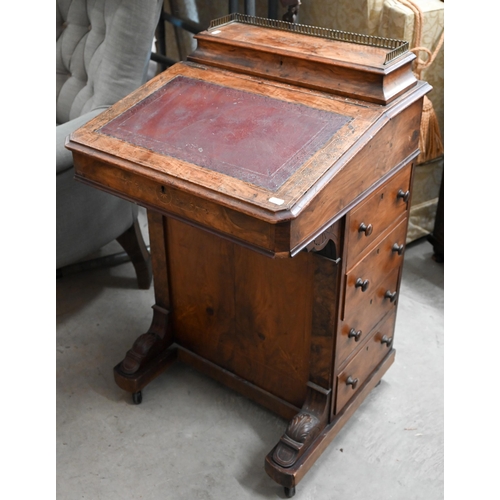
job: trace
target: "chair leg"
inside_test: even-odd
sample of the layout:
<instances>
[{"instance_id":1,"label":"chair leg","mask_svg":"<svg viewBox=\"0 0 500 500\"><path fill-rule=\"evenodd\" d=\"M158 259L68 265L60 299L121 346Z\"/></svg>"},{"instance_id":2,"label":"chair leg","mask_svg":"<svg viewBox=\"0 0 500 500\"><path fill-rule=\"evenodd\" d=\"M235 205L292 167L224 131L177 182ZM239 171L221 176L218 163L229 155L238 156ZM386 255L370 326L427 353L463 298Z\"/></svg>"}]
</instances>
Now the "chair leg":
<instances>
[{"instance_id":1,"label":"chair leg","mask_svg":"<svg viewBox=\"0 0 500 500\"><path fill-rule=\"evenodd\" d=\"M137 219L136 219L133 225L117 238L118 243L121 245L130 258L135 269L137 277L138 285L140 289L149 289L152 281L152 269L151 258L144 241Z\"/></svg>"}]
</instances>

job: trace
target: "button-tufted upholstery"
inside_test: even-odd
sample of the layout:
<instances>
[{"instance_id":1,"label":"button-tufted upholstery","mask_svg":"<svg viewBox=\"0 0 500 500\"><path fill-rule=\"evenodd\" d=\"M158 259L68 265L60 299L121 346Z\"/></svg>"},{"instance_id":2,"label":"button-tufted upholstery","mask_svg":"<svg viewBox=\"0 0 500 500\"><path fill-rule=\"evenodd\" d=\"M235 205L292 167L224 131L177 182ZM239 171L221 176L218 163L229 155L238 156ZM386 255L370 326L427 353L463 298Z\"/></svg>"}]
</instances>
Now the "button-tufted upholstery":
<instances>
[{"instance_id":1,"label":"button-tufted upholstery","mask_svg":"<svg viewBox=\"0 0 500 500\"><path fill-rule=\"evenodd\" d=\"M65 139L69 134L140 86L146 79L152 44L163 0L57 0L56 21L56 181L57 203L57 269L72 263L85 257L118 237L134 224L138 206L75 181L71 153L64 146Z\"/></svg>"},{"instance_id":2,"label":"button-tufted upholstery","mask_svg":"<svg viewBox=\"0 0 500 500\"><path fill-rule=\"evenodd\" d=\"M57 76L57 123L64 123L96 108L113 104L143 83L146 76L152 42L161 4L158 0L57 0L57 40L56 44L57 52L56 60Z\"/></svg>"}]
</instances>

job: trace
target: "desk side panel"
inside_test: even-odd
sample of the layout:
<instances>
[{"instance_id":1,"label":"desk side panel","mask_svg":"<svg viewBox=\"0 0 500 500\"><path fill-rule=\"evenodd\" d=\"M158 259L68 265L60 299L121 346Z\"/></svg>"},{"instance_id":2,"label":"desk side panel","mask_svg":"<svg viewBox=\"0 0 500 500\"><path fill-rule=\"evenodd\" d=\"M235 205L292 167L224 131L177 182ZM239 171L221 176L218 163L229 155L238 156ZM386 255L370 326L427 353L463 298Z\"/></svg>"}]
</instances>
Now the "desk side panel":
<instances>
[{"instance_id":1,"label":"desk side panel","mask_svg":"<svg viewBox=\"0 0 500 500\"><path fill-rule=\"evenodd\" d=\"M422 99L419 99L395 116L389 119L379 132L340 170L300 213L291 223L291 245L292 253L324 230L350 208L357 201L377 185L390 171L399 166L418 152L418 145L421 115L422 111Z\"/></svg>"},{"instance_id":2,"label":"desk side panel","mask_svg":"<svg viewBox=\"0 0 500 500\"><path fill-rule=\"evenodd\" d=\"M168 257L170 276L173 326L176 343L192 352L300 409L304 401L309 377L309 356L311 339L313 267L310 254L303 254L293 259L272 259L199 229L174 220L168 220Z\"/></svg>"}]
</instances>

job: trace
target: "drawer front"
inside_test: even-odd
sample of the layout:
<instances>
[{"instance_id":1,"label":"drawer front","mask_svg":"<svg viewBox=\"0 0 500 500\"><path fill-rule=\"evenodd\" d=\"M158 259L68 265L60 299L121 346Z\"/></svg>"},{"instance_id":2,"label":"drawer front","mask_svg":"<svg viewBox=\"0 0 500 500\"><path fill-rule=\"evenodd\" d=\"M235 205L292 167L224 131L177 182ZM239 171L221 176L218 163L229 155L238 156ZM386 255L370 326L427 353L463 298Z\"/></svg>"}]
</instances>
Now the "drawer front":
<instances>
[{"instance_id":1,"label":"drawer front","mask_svg":"<svg viewBox=\"0 0 500 500\"><path fill-rule=\"evenodd\" d=\"M362 346L360 350L346 366L337 376L336 406L335 413L339 413L348 401L353 397L392 348L396 314L394 310L374 329L369 338Z\"/></svg>"},{"instance_id":2,"label":"drawer front","mask_svg":"<svg viewBox=\"0 0 500 500\"><path fill-rule=\"evenodd\" d=\"M346 322L349 318L370 316L374 321L376 317L381 318L377 313L374 317L374 311L380 309L384 311L388 311L388 306L396 303L399 281L400 265L395 263L394 268L391 272L384 274L373 279L373 283L369 278L350 273L347 275L344 305L344 313L342 317ZM372 321L372 326L376 323Z\"/></svg>"},{"instance_id":3,"label":"drawer front","mask_svg":"<svg viewBox=\"0 0 500 500\"><path fill-rule=\"evenodd\" d=\"M401 266L403 262L403 254L406 235L406 228L407 220L405 218L382 240L357 264L346 274L346 290L352 295L361 295L364 288L377 287L387 274L389 274L395 269ZM357 282L359 286L355 286Z\"/></svg>"},{"instance_id":4,"label":"drawer front","mask_svg":"<svg viewBox=\"0 0 500 500\"><path fill-rule=\"evenodd\" d=\"M370 333L374 326L388 313L396 310L400 268L397 268L382 281L379 286L372 289L370 294L365 297L361 297L355 302L348 303L344 319L340 324L336 352L337 366L340 366L347 357L361 345ZM391 302L391 297L386 296L387 290L391 293L397 292L395 297Z\"/></svg>"},{"instance_id":5,"label":"drawer front","mask_svg":"<svg viewBox=\"0 0 500 500\"><path fill-rule=\"evenodd\" d=\"M389 226L395 220L408 209L409 189L411 174L411 164L404 168L373 193L363 202L349 213L347 217L347 230L348 244L347 269L357 263L359 257Z\"/></svg>"}]
</instances>

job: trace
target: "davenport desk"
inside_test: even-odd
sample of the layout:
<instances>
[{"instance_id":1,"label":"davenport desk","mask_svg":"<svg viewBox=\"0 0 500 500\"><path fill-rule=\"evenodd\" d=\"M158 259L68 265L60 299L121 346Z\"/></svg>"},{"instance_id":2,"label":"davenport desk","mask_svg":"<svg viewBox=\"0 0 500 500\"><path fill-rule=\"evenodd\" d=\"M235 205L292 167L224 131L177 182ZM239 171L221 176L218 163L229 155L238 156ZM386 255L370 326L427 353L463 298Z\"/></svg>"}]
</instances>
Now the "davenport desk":
<instances>
[{"instance_id":1,"label":"davenport desk","mask_svg":"<svg viewBox=\"0 0 500 500\"><path fill-rule=\"evenodd\" d=\"M411 67L414 57L405 42L232 14L215 22L197 37L198 47L186 62L176 64L69 136L66 147L73 151L76 179L147 207L154 278L155 301L150 329L139 337L114 370L116 383L140 404L143 388L178 358L290 420L284 434L265 459L265 471L292 496L296 486L396 358L393 343L414 163L417 155L423 97L432 87L414 77Z\"/></svg>"}]
</instances>

